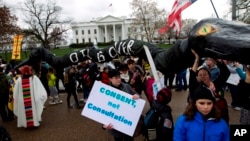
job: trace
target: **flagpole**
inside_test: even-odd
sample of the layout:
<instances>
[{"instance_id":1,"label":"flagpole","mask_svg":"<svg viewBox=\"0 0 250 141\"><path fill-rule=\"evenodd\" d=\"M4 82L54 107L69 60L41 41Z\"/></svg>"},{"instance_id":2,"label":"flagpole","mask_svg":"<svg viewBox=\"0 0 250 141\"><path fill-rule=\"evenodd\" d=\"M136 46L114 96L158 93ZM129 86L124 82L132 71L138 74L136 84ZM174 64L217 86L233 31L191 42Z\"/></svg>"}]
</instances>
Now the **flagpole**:
<instances>
[{"instance_id":1,"label":"flagpole","mask_svg":"<svg viewBox=\"0 0 250 141\"><path fill-rule=\"evenodd\" d=\"M212 5L214 10L217 17L218 19L219 17L216 10L212 0L210 0L210 1Z\"/></svg>"},{"instance_id":2,"label":"flagpole","mask_svg":"<svg viewBox=\"0 0 250 141\"><path fill-rule=\"evenodd\" d=\"M236 13L236 0L232 0L232 20L237 20Z\"/></svg>"},{"instance_id":3,"label":"flagpole","mask_svg":"<svg viewBox=\"0 0 250 141\"><path fill-rule=\"evenodd\" d=\"M113 4L111 2L108 7L110 7L111 11L111 15L114 16L113 13Z\"/></svg>"},{"instance_id":4,"label":"flagpole","mask_svg":"<svg viewBox=\"0 0 250 141\"><path fill-rule=\"evenodd\" d=\"M112 16L114 16L114 10L113 5L111 11L112 9Z\"/></svg>"}]
</instances>

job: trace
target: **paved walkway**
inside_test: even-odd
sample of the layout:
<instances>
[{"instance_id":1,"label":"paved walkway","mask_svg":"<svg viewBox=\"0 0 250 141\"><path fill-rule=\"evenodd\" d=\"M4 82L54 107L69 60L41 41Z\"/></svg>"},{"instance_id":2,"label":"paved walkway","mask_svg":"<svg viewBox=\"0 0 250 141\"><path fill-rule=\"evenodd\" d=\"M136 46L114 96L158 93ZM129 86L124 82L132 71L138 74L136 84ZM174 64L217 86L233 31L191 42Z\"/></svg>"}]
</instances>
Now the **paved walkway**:
<instances>
[{"instance_id":1,"label":"paved walkway","mask_svg":"<svg viewBox=\"0 0 250 141\"><path fill-rule=\"evenodd\" d=\"M34 129L16 128L17 122L16 120L9 122L2 123L0 120L0 124L4 124L11 135L14 141L113 141L112 137L104 130L101 129L101 124L84 117L81 114L82 109L68 109L66 102L66 93L60 94L60 95L64 102L59 105L55 105L51 106L46 103L46 108L43 113L42 118L43 120L40 127ZM172 100L170 104L173 110L173 115L175 120L184 111L187 104L186 101L188 91L174 92L176 91L172 90L173 94ZM230 124L239 124L239 112L229 108L230 116ZM229 104L231 101L230 94L226 92L225 96ZM135 141L143 141L143 136L139 136L135 138ZM148 102L144 109L144 113L149 107ZM79 93L79 100L82 96L82 93ZM73 101L73 96L70 100Z\"/></svg>"}]
</instances>

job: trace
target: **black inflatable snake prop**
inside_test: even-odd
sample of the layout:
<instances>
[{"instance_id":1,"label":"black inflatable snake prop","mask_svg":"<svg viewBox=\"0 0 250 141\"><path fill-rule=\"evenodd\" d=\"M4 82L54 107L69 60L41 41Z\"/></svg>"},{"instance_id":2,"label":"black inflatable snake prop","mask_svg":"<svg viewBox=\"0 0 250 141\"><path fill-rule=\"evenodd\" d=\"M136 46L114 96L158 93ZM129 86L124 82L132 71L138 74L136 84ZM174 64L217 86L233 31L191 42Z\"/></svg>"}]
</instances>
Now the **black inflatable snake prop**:
<instances>
[{"instance_id":1,"label":"black inflatable snake prop","mask_svg":"<svg viewBox=\"0 0 250 141\"><path fill-rule=\"evenodd\" d=\"M89 58L96 62L106 62L110 61L119 56L129 56L129 55L141 57L146 58L145 52L143 46L144 45L148 46L149 49L157 69L164 74L169 73L176 73L192 65L194 60L194 56L190 50L193 49L202 57L210 57L224 59L228 60L237 61L244 64L250 64L250 26L247 24L241 23L234 21L230 21L219 19L212 18L202 20L195 25L192 29L187 38L182 40L178 40L173 46L166 50L155 45L145 42L137 40L131 39L116 42L113 46L105 48L99 49L93 47L91 48L84 48L78 51L72 52L61 57L57 57L55 56L45 48L39 48L33 49L29 57L14 68L18 68L24 65L32 65L36 64L42 60L45 61L57 69L62 69L73 64L76 64Z\"/></svg>"}]
</instances>

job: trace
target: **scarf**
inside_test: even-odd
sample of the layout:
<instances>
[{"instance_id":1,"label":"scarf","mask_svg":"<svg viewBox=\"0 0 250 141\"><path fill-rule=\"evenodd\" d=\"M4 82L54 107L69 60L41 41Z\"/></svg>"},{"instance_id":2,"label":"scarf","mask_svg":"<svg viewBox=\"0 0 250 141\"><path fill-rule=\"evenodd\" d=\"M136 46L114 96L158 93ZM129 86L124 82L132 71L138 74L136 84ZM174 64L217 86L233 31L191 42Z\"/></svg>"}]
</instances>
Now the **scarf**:
<instances>
[{"instance_id":1,"label":"scarf","mask_svg":"<svg viewBox=\"0 0 250 141\"><path fill-rule=\"evenodd\" d=\"M23 94L24 106L25 110L26 118L27 127L33 127L34 125L33 117L32 104L31 96L30 87L30 83L29 78L22 78L22 86Z\"/></svg>"},{"instance_id":2,"label":"scarf","mask_svg":"<svg viewBox=\"0 0 250 141\"><path fill-rule=\"evenodd\" d=\"M120 76L127 84L129 82L129 78L130 78L128 71L127 70L126 74L122 73L121 72Z\"/></svg>"}]
</instances>

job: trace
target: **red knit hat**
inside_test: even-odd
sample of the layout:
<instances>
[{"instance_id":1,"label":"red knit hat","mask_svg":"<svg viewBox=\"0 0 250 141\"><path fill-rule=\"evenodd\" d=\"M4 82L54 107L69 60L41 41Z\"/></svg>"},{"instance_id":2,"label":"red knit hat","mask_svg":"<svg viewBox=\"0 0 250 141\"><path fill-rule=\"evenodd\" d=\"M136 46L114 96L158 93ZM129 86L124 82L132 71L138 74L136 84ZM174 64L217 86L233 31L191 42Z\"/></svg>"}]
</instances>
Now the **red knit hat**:
<instances>
[{"instance_id":1,"label":"red knit hat","mask_svg":"<svg viewBox=\"0 0 250 141\"><path fill-rule=\"evenodd\" d=\"M157 101L162 104L167 104L171 101L172 95L172 93L170 89L166 87L162 88L157 94Z\"/></svg>"},{"instance_id":2,"label":"red knit hat","mask_svg":"<svg viewBox=\"0 0 250 141\"><path fill-rule=\"evenodd\" d=\"M32 75L32 68L30 66L26 65L20 68L19 69L21 73L21 74L26 75Z\"/></svg>"}]
</instances>

